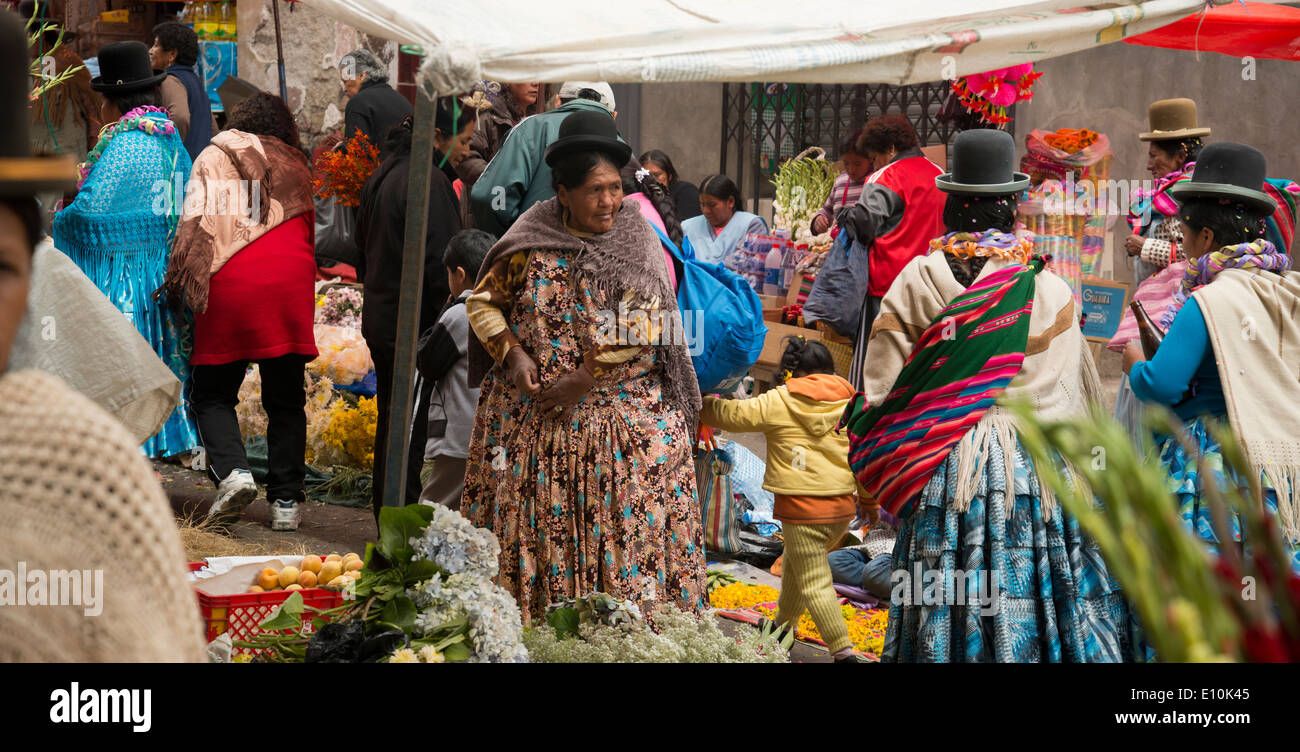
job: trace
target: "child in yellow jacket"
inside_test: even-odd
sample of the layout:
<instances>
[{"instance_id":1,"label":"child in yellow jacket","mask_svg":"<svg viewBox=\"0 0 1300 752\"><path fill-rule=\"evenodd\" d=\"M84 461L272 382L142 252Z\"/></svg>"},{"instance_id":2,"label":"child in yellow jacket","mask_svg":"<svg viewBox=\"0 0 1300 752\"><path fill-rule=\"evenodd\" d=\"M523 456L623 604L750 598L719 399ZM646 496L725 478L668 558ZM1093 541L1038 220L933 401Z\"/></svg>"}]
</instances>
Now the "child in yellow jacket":
<instances>
[{"instance_id":1,"label":"child in yellow jacket","mask_svg":"<svg viewBox=\"0 0 1300 752\"><path fill-rule=\"evenodd\" d=\"M705 425L732 432L762 432L768 445L763 487L775 495L774 517L783 523L785 549L777 622L793 628L806 607L809 612L838 663L857 661L835 594L827 554L842 539L856 512L858 484L848 464L849 445L847 436L834 430L854 391L850 383L835 374L832 356L823 344L794 337L787 345L780 363L786 383L753 399L729 400L705 397L700 419Z\"/></svg>"}]
</instances>

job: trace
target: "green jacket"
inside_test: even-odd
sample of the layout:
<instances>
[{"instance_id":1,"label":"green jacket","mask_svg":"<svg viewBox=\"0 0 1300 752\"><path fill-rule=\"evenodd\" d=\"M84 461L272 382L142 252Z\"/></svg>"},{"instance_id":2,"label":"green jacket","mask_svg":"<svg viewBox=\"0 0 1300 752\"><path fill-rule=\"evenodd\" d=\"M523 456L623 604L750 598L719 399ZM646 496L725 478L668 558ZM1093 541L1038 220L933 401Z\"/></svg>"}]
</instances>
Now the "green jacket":
<instances>
[{"instance_id":1,"label":"green jacket","mask_svg":"<svg viewBox=\"0 0 1300 752\"><path fill-rule=\"evenodd\" d=\"M584 109L608 114L608 110L598 102L575 99L554 110L526 118L517 124L509 133L496 154L471 189L471 204L475 227L501 236L520 215L534 204L556 196L551 184L552 173L544 158L546 148L557 139L561 124L569 114Z\"/></svg>"}]
</instances>

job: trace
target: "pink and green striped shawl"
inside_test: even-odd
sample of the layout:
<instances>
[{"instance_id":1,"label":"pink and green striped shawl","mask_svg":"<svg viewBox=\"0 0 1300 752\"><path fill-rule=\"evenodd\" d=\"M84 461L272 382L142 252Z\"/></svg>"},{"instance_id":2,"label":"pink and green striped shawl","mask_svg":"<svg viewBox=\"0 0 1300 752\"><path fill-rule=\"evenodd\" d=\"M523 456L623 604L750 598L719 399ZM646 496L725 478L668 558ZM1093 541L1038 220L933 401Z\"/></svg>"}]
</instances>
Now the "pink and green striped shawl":
<instances>
[{"instance_id":1,"label":"pink and green striped shawl","mask_svg":"<svg viewBox=\"0 0 1300 752\"><path fill-rule=\"evenodd\" d=\"M842 421L850 438L849 464L862 486L891 514L900 515L906 506L920 495L926 482L961 438L976 425L1019 372L1024 361L1037 273L1043 269L1046 260L1035 256L1028 265L1012 264L990 273L948 304L920 337L889 394L880 405L868 406L861 392L851 402Z\"/></svg>"}]
</instances>

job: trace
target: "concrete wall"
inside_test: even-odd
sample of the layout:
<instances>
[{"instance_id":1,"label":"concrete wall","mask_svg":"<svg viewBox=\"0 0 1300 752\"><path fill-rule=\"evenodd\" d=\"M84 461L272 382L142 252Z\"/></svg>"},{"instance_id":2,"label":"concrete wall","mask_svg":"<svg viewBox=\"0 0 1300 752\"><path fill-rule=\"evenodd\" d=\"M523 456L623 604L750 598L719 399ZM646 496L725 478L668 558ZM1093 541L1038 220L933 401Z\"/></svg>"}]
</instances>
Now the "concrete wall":
<instances>
[{"instance_id":1,"label":"concrete wall","mask_svg":"<svg viewBox=\"0 0 1300 752\"><path fill-rule=\"evenodd\" d=\"M721 142L723 85L711 83L667 83L663 84L642 84L641 89L641 119L640 148L644 150L659 148L669 155L683 180L698 183L704 176L717 172Z\"/></svg>"},{"instance_id":2,"label":"concrete wall","mask_svg":"<svg viewBox=\"0 0 1300 752\"><path fill-rule=\"evenodd\" d=\"M280 3L282 41L285 61L288 104L297 119L304 145L311 147L326 133L341 128L345 103L337 68L338 59L354 49L365 47L389 64L391 81L397 81L397 44L357 31L301 4ZM277 94L279 90L274 24L270 0L238 0L239 76L266 90Z\"/></svg>"},{"instance_id":3,"label":"concrete wall","mask_svg":"<svg viewBox=\"0 0 1300 752\"><path fill-rule=\"evenodd\" d=\"M1025 137L1031 129L1088 128L1108 135L1115 158L1110 174L1112 179L1150 179L1145 167L1147 144L1139 141L1136 134L1147 130L1147 107L1154 100L1187 96L1197 101L1199 124L1214 129L1206 142L1231 140L1255 146L1268 157L1270 177L1300 179L1300 152L1295 147L1291 128L1285 126L1300 95L1300 75L1293 61L1257 60L1251 65L1237 58L1211 53L1182 52L1120 43L1038 63L1036 68L1044 73L1036 86L1033 100L1017 106L1015 130L1022 155ZM1122 239L1128 232L1120 217L1112 224L1110 257L1114 278L1130 282L1132 274L1121 249Z\"/></svg>"}]
</instances>

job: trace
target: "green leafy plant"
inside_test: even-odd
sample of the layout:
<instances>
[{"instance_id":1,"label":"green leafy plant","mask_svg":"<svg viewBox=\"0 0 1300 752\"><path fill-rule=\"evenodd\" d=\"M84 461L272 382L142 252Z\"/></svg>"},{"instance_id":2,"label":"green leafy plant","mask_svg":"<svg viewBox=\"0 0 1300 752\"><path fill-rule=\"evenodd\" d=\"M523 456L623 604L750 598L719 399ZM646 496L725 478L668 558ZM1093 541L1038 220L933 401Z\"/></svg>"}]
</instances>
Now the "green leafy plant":
<instances>
[{"instance_id":1,"label":"green leafy plant","mask_svg":"<svg viewBox=\"0 0 1300 752\"><path fill-rule=\"evenodd\" d=\"M1118 580L1159 660L1172 662L1276 659L1286 653L1285 643L1300 644L1300 624L1294 595L1300 582L1291 575L1290 557L1272 520L1263 512L1262 491L1241 446L1229 430L1219 425L1209 429L1221 448L1226 476L1248 479L1249 488L1219 490L1203 457L1199 465L1203 498L1209 504L1217 539L1221 542L1218 558L1185 526L1169 488L1167 473L1149 441L1135 447L1127 430L1096 406L1085 416L1053 423L1039 420L1028 403L1015 404L1021 440L1045 483L1098 547L1112 575ZM1185 425L1166 409L1148 406L1148 427L1179 439L1188 455L1196 456L1196 448L1185 439ZM1229 512L1237 513L1251 550L1245 552L1235 540ZM1243 582L1256 583L1254 598L1243 597ZM1073 471L1062 471L1062 459Z\"/></svg>"}]
</instances>

